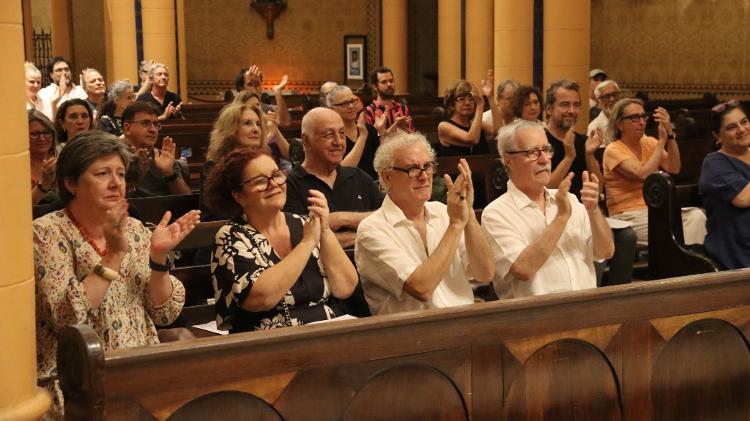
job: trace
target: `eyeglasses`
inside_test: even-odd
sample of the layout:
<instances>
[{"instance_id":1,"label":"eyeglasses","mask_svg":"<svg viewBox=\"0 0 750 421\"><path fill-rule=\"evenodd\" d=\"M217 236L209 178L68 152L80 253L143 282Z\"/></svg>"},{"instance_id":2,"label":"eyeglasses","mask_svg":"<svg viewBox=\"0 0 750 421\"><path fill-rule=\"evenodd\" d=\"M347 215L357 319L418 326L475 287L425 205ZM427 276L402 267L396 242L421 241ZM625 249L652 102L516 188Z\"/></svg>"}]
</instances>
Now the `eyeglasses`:
<instances>
[{"instance_id":1,"label":"eyeglasses","mask_svg":"<svg viewBox=\"0 0 750 421\"><path fill-rule=\"evenodd\" d=\"M156 130L160 130L162 127L162 123L156 120L140 120L138 121L130 121L127 123L133 124L137 124L144 128L149 129L152 125Z\"/></svg>"},{"instance_id":2,"label":"eyeglasses","mask_svg":"<svg viewBox=\"0 0 750 421\"><path fill-rule=\"evenodd\" d=\"M357 99L355 98L351 98L351 99L344 101L343 101L339 103L335 103L334 106L346 107L353 106L357 103Z\"/></svg>"},{"instance_id":3,"label":"eyeglasses","mask_svg":"<svg viewBox=\"0 0 750 421\"><path fill-rule=\"evenodd\" d=\"M712 106L712 111L716 113L721 113L725 111L728 107L735 107L739 106L739 102L735 99L732 99L725 102L719 104L713 107Z\"/></svg>"},{"instance_id":4,"label":"eyeglasses","mask_svg":"<svg viewBox=\"0 0 750 421\"><path fill-rule=\"evenodd\" d=\"M427 175L430 176L434 174L437 168L437 163L433 162L428 162L422 167L417 166L413 166L405 168L391 167L391 169L399 171L407 174L409 178L415 179L421 176L423 172Z\"/></svg>"},{"instance_id":5,"label":"eyeglasses","mask_svg":"<svg viewBox=\"0 0 750 421\"><path fill-rule=\"evenodd\" d=\"M33 139L38 139L42 137L50 138L53 137L54 133L53 131L35 131L29 133L29 137Z\"/></svg>"},{"instance_id":6,"label":"eyeglasses","mask_svg":"<svg viewBox=\"0 0 750 421\"><path fill-rule=\"evenodd\" d=\"M627 120L633 123L637 123L641 120L643 120L645 124L646 123L647 123L649 119L649 115L644 113L642 114L632 114L624 116L621 119L622 121Z\"/></svg>"},{"instance_id":7,"label":"eyeglasses","mask_svg":"<svg viewBox=\"0 0 750 421\"><path fill-rule=\"evenodd\" d=\"M475 102L475 100L473 96L460 96L456 98L456 102L467 102L471 103Z\"/></svg>"},{"instance_id":8,"label":"eyeglasses","mask_svg":"<svg viewBox=\"0 0 750 421\"><path fill-rule=\"evenodd\" d=\"M598 97L598 99L603 101L610 100L614 100L619 99L621 94L619 91L614 91L616 92L611 92L606 94L602 94L602 95Z\"/></svg>"},{"instance_id":9,"label":"eyeglasses","mask_svg":"<svg viewBox=\"0 0 750 421\"><path fill-rule=\"evenodd\" d=\"M514 151L508 151L503 153L510 154L526 154L526 157L531 160L536 160L540 157L543 152L547 158L551 158L554 154L554 150L552 146L548 145L540 148L534 148L526 150Z\"/></svg>"},{"instance_id":10,"label":"eyeglasses","mask_svg":"<svg viewBox=\"0 0 750 421\"><path fill-rule=\"evenodd\" d=\"M269 189L271 181L278 186L284 185L287 180L287 174L282 170L280 169L273 172L271 176L259 175L241 183L241 185L249 184L252 189L261 192L263 192Z\"/></svg>"}]
</instances>

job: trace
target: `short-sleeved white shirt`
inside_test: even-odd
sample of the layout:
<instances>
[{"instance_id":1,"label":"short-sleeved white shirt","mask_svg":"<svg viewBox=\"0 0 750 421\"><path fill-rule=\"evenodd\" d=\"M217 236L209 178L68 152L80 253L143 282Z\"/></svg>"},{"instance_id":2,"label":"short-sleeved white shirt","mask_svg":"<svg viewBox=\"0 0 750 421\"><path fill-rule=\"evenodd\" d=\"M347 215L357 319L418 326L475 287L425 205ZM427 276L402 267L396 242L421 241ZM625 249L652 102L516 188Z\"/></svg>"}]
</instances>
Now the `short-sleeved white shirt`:
<instances>
[{"instance_id":1,"label":"short-sleeved white shirt","mask_svg":"<svg viewBox=\"0 0 750 421\"><path fill-rule=\"evenodd\" d=\"M55 115L52 115L52 99L58 87L56 84L52 83L51 84L43 88L38 92L38 96L42 99L42 111L51 121L55 122ZM58 108L67 100L75 98L86 99L88 95L81 86L75 84L70 91L62 96L62 98L58 103Z\"/></svg>"},{"instance_id":2,"label":"short-sleeved white shirt","mask_svg":"<svg viewBox=\"0 0 750 421\"><path fill-rule=\"evenodd\" d=\"M424 205L427 243L425 247L413 222L406 218L403 212L387 195L381 207L362 221L358 227L355 246L355 258L367 301L373 314L388 314L430 308L440 308L473 303L473 293L466 270L468 265L463 234L449 269L435 290L429 302L422 302L405 292L403 288L405 282L418 266L428 259L440 242L449 225L449 219L446 205L438 202L428 202Z\"/></svg>"},{"instance_id":3,"label":"short-sleeved white shirt","mask_svg":"<svg viewBox=\"0 0 750 421\"><path fill-rule=\"evenodd\" d=\"M545 189L546 203L545 213L541 212L538 205L509 181L507 192L488 205L482 213L482 225L491 246L496 268L493 284L499 298L509 298L531 296L563 291L577 290L596 287L596 277L593 265L592 233L588 215L584 207L573 194L567 194L571 203L572 212L564 231L553 252L531 280L525 281L514 278L510 272L510 268L522 251L534 242L557 215L556 190Z\"/></svg>"}]
</instances>

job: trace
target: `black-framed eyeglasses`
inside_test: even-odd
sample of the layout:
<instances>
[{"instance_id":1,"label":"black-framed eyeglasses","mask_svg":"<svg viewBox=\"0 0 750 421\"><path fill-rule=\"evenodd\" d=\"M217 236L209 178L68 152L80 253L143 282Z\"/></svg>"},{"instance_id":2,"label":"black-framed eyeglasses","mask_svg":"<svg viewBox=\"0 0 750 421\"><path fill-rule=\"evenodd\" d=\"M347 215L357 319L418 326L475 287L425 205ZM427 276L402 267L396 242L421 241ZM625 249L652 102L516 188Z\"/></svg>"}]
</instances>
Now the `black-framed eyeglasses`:
<instances>
[{"instance_id":1,"label":"black-framed eyeglasses","mask_svg":"<svg viewBox=\"0 0 750 421\"><path fill-rule=\"evenodd\" d=\"M609 93L600 95L598 99L603 101L608 100L619 99L621 95L622 94L618 91L614 91Z\"/></svg>"},{"instance_id":2,"label":"black-framed eyeglasses","mask_svg":"<svg viewBox=\"0 0 750 421\"><path fill-rule=\"evenodd\" d=\"M156 130L160 130L162 127L162 123L156 120L152 120L144 119L145 120L134 121L130 121L127 123L133 124L137 124L144 128L149 129L152 125Z\"/></svg>"},{"instance_id":3,"label":"black-framed eyeglasses","mask_svg":"<svg viewBox=\"0 0 750 421\"><path fill-rule=\"evenodd\" d=\"M623 121L627 120L633 123L636 123L642 120L646 123L648 122L649 118L650 118L648 114L644 113L642 114L632 114L624 116L620 119Z\"/></svg>"},{"instance_id":4,"label":"black-framed eyeglasses","mask_svg":"<svg viewBox=\"0 0 750 421\"><path fill-rule=\"evenodd\" d=\"M52 131L36 131L32 132L29 132L29 137L33 139L38 139L42 137L50 138L54 136L54 132Z\"/></svg>"},{"instance_id":5,"label":"black-framed eyeglasses","mask_svg":"<svg viewBox=\"0 0 750 421\"><path fill-rule=\"evenodd\" d=\"M353 106L357 103L357 99L355 98L351 98L351 99L344 101L343 101L339 103L335 103L334 106L346 107Z\"/></svg>"},{"instance_id":6,"label":"black-framed eyeglasses","mask_svg":"<svg viewBox=\"0 0 750 421\"><path fill-rule=\"evenodd\" d=\"M735 99L730 99L732 100L729 100L712 107L712 111L716 113L721 113L725 111L728 107L735 107L739 106L739 102Z\"/></svg>"},{"instance_id":7,"label":"black-framed eyeglasses","mask_svg":"<svg viewBox=\"0 0 750 421\"><path fill-rule=\"evenodd\" d=\"M536 160L540 157L543 152L547 158L551 158L554 154L554 150L552 146L548 145L540 148L532 148L527 150L511 151L504 152L507 154L525 154L528 159L532 160Z\"/></svg>"},{"instance_id":8,"label":"black-framed eyeglasses","mask_svg":"<svg viewBox=\"0 0 750 421\"><path fill-rule=\"evenodd\" d=\"M415 179L421 176L423 172L429 176L433 175L437 169L437 162L428 162L421 167L419 166L412 166L405 168L391 167L391 169L405 173L410 178Z\"/></svg>"},{"instance_id":9,"label":"black-framed eyeglasses","mask_svg":"<svg viewBox=\"0 0 750 421\"><path fill-rule=\"evenodd\" d=\"M241 185L249 184L252 189L261 192L265 191L269 189L271 181L278 186L284 185L287 180L287 175L284 170L278 169L269 176L261 175L254 177L248 180L242 182Z\"/></svg>"}]
</instances>

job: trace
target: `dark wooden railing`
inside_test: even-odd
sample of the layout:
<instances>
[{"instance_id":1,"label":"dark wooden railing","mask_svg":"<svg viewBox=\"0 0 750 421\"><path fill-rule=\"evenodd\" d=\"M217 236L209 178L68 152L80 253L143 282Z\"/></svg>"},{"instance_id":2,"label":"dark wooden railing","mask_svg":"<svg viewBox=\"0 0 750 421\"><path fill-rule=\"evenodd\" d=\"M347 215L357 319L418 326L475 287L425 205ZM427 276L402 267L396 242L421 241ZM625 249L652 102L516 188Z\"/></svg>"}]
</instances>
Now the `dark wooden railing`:
<instances>
[{"instance_id":1,"label":"dark wooden railing","mask_svg":"<svg viewBox=\"0 0 750 421\"><path fill-rule=\"evenodd\" d=\"M748 271L735 271L519 299L242 334L189 340L133 349L104 352L95 334L85 326L68 327L61 335L58 360L68 415L80 420L165 419L408 420L414 419L549 420L749 419L750 415L750 362L747 341L750 325L750 284Z\"/></svg>"}]
</instances>

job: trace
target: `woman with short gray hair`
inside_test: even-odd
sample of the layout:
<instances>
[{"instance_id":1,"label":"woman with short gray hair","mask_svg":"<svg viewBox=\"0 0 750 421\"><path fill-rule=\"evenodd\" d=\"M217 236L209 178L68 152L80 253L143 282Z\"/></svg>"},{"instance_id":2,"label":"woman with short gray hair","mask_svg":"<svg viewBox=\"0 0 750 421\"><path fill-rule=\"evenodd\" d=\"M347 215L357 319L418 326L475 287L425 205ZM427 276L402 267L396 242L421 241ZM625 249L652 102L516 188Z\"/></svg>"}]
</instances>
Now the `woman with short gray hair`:
<instances>
[{"instance_id":1,"label":"woman with short gray hair","mask_svg":"<svg viewBox=\"0 0 750 421\"><path fill-rule=\"evenodd\" d=\"M199 218L199 211L190 211L168 226L171 215L168 211L152 232L136 219L128 217L128 204L125 198L125 176L130 158L126 145L112 135L99 131L88 131L69 141L58 157L56 174L60 199L66 208L33 220L33 237L36 291L37 349L39 357L37 367L40 385L49 389L56 396L48 417L60 418L63 405L59 385L56 380L56 355L58 334L65 326L82 323L90 325L103 343L105 350L142 346L159 342L155 324L168 325L176 319L184 305L185 291L180 281L168 274L167 255L195 226Z\"/></svg>"},{"instance_id":2,"label":"woman with short gray hair","mask_svg":"<svg viewBox=\"0 0 750 421\"><path fill-rule=\"evenodd\" d=\"M122 114L127 107L135 102L136 97L132 86L128 80L118 80L111 85L107 95L107 99L101 107L99 114L98 129L117 136L123 136L122 121Z\"/></svg>"}]
</instances>

